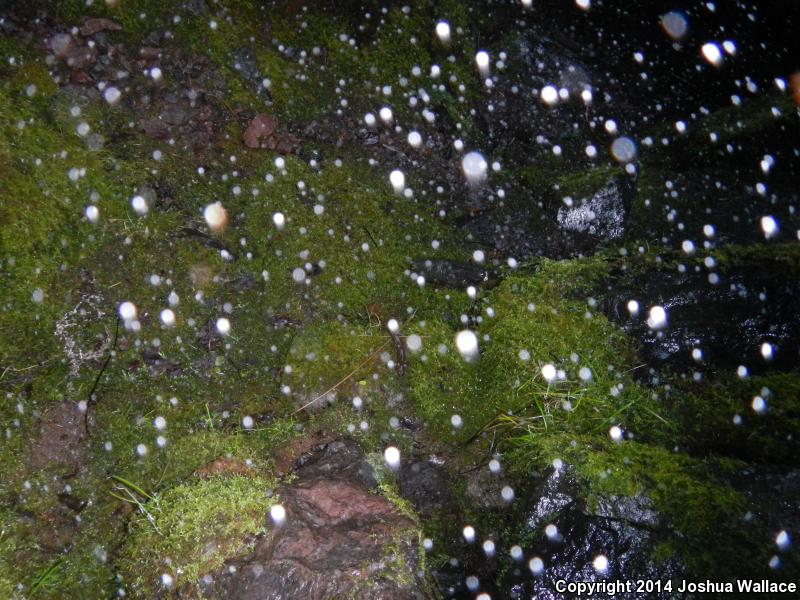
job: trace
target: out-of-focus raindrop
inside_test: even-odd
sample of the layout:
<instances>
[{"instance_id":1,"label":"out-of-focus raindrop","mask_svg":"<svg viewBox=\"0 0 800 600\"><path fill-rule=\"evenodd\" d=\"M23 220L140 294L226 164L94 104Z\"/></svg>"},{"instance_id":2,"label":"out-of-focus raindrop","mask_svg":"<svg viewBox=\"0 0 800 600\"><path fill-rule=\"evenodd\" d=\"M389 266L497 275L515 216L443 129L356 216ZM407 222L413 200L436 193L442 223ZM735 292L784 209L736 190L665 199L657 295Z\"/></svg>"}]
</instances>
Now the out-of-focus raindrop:
<instances>
[{"instance_id":1,"label":"out-of-focus raindrop","mask_svg":"<svg viewBox=\"0 0 800 600\"><path fill-rule=\"evenodd\" d=\"M462 169L469 183L476 184L485 180L488 172L488 163L481 153L473 151L466 154L462 160Z\"/></svg>"},{"instance_id":2,"label":"out-of-focus raindrop","mask_svg":"<svg viewBox=\"0 0 800 600\"><path fill-rule=\"evenodd\" d=\"M482 76L487 76L489 72L489 68L490 60L489 54L485 51L481 50L482 51L477 52L475 58L475 62L478 69Z\"/></svg>"},{"instance_id":3,"label":"out-of-focus raindrop","mask_svg":"<svg viewBox=\"0 0 800 600\"><path fill-rule=\"evenodd\" d=\"M479 355L478 339L475 333L470 330L466 329L461 331L456 335L455 342L457 350L466 361L474 360Z\"/></svg>"},{"instance_id":4,"label":"out-of-focus raindrop","mask_svg":"<svg viewBox=\"0 0 800 600\"><path fill-rule=\"evenodd\" d=\"M295 267L292 272L292 278L295 283L304 283L307 278L306 270L300 267Z\"/></svg>"},{"instance_id":5,"label":"out-of-focus raindrop","mask_svg":"<svg viewBox=\"0 0 800 600\"><path fill-rule=\"evenodd\" d=\"M131 198L131 205L134 211L138 214L143 216L147 213L149 209L148 204L146 200L142 195L136 195Z\"/></svg>"},{"instance_id":6,"label":"out-of-focus raindrop","mask_svg":"<svg viewBox=\"0 0 800 600\"><path fill-rule=\"evenodd\" d=\"M708 42L702 46L701 51L704 58L713 66L718 67L723 63L723 55L719 45L713 42Z\"/></svg>"},{"instance_id":7,"label":"out-of-focus raindrop","mask_svg":"<svg viewBox=\"0 0 800 600\"><path fill-rule=\"evenodd\" d=\"M270 509L270 517L275 525L280 526L284 524L286 520L286 512L284 507L279 504L274 504Z\"/></svg>"},{"instance_id":8,"label":"out-of-focus raindrop","mask_svg":"<svg viewBox=\"0 0 800 600\"><path fill-rule=\"evenodd\" d=\"M449 43L451 39L451 29L449 23L445 21L441 21L437 23L435 30L436 30L436 34L441 42L445 44Z\"/></svg>"},{"instance_id":9,"label":"out-of-focus raindrop","mask_svg":"<svg viewBox=\"0 0 800 600\"><path fill-rule=\"evenodd\" d=\"M204 210L204 217L209 228L213 232L220 232L224 230L228 222L228 215L226 209L222 206L221 202L214 202L214 203L207 205Z\"/></svg>"},{"instance_id":10,"label":"out-of-focus raindrop","mask_svg":"<svg viewBox=\"0 0 800 600\"><path fill-rule=\"evenodd\" d=\"M475 529L471 526L468 525L463 528L462 533L464 538L467 543L473 543L475 539L476 534Z\"/></svg>"},{"instance_id":11,"label":"out-of-focus raindrop","mask_svg":"<svg viewBox=\"0 0 800 600\"><path fill-rule=\"evenodd\" d=\"M384 459L386 463L389 468L394 470L400 467L400 452L398 448L394 446L388 446L384 451Z\"/></svg>"},{"instance_id":12,"label":"out-of-focus raindrop","mask_svg":"<svg viewBox=\"0 0 800 600\"><path fill-rule=\"evenodd\" d=\"M675 11L671 11L661 16L661 25L665 32L673 39L677 41L684 37L688 29L688 22L686 17L681 12Z\"/></svg>"},{"instance_id":13,"label":"out-of-focus raindrop","mask_svg":"<svg viewBox=\"0 0 800 600\"><path fill-rule=\"evenodd\" d=\"M224 336L229 334L231 328L230 321L226 318L223 317L216 320L216 328L219 333Z\"/></svg>"},{"instance_id":14,"label":"out-of-focus raindrop","mask_svg":"<svg viewBox=\"0 0 800 600\"><path fill-rule=\"evenodd\" d=\"M611 154L616 160L622 163L627 163L633 161L636 156L636 146L632 139L623 136L614 140L611 147Z\"/></svg>"},{"instance_id":15,"label":"out-of-focus raindrop","mask_svg":"<svg viewBox=\"0 0 800 600\"><path fill-rule=\"evenodd\" d=\"M667 315L665 309L658 305L651 307L647 321L647 324L651 329L656 330L666 327L667 323Z\"/></svg>"},{"instance_id":16,"label":"out-of-focus raindrop","mask_svg":"<svg viewBox=\"0 0 800 600\"><path fill-rule=\"evenodd\" d=\"M95 224L99 221L100 213L98 207L94 205L88 205L85 210L84 213L87 219L90 223Z\"/></svg>"},{"instance_id":17,"label":"out-of-focus raindrop","mask_svg":"<svg viewBox=\"0 0 800 600\"><path fill-rule=\"evenodd\" d=\"M114 105L119 101L121 97L121 93L119 89L113 86L111 86L106 88L103 92L103 96L106 102L110 105Z\"/></svg>"},{"instance_id":18,"label":"out-of-focus raindrop","mask_svg":"<svg viewBox=\"0 0 800 600\"><path fill-rule=\"evenodd\" d=\"M125 321L131 321L135 319L137 315L137 308L131 301L127 301L120 304L118 311L121 318Z\"/></svg>"},{"instance_id":19,"label":"out-of-focus raindrop","mask_svg":"<svg viewBox=\"0 0 800 600\"><path fill-rule=\"evenodd\" d=\"M760 226L763 233L766 239L769 239L773 237L778 233L779 229L778 223L774 217L768 215L760 218Z\"/></svg>"},{"instance_id":20,"label":"out-of-focus raindrop","mask_svg":"<svg viewBox=\"0 0 800 600\"><path fill-rule=\"evenodd\" d=\"M405 176L403 172L399 170L393 170L390 174L390 183L396 193L401 193L405 188Z\"/></svg>"},{"instance_id":21,"label":"out-of-focus raindrop","mask_svg":"<svg viewBox=\"0 0 800 600\"><path fill-rule=\"evenodd\" d=\"M599 573L605 573L608 568L608 562L607 557L601 554L596 556L593 562L593 566L595 570Z\"/></svg>"},{"instance_id":22,"label":"out-of-focus raindrop","mask_svg":"<svg viewBox=\"0 0 800 600\"><path fill-rule=\"evenodd\" d=\"M540 98L546 105L550 106L554 106L558 102L559 98L558 90L553 85L547 85L542 88L540 92Z\"/></svg>"},{"instance_id":23,"label":"out-of-focus raindrop","mask_svg":"<svg viewBox=\"0 0 800 600\"><path fill-rule=\"evenodd\" d=\"M785 530L781 530L777 535L775 541L779 549L783 551L789 548L790 544L790 538L788 532Z\"/></svg>"},{"instance_id":24,"label":"out-of-focus raindrop","mask_svg":"<svg viewBox=\"0 0 800 600\"><path fill-rule=\"evenodd\" d=\"M407 137L408 143L414 148L419 148L422 143L422 137L420 133L416 131L410 131Z\"/></svg>"},{"instance_id":25,"label":"out-of-focus raindrop","mask_svg":"<svg viewBox=\"0 0 800 600\"><path fill-rule=\"evenodd\" d=\"M542 559L538 557L534 557L529 560L528 564L529 568L533 575L541 575L544 571L544 564Z\"/></svg>"},{"instance_id":26,"label":"out-of-focus raindrop","mask_svg":"<svg viewBox=\"0 0 800 600\"><path fill-rule=\"evenodd\" d=\"M169 327L173 326L176 320L176 316L173 310L168 308L162 310L160 314L160 318L164 326Z\"/></svg>"}]
</instances>

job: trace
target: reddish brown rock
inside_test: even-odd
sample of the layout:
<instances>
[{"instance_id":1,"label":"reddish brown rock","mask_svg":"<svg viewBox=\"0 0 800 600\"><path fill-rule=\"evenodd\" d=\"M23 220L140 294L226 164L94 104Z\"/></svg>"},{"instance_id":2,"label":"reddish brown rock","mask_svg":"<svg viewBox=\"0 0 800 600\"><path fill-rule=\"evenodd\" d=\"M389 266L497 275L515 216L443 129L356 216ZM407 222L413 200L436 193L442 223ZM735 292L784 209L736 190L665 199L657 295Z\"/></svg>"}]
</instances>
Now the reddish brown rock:
<instances>
[{"instance_id":1,"label":"reddish brown rock","mask_svg":"<svg viewBox=\"0 0 800 600\"><path fill-rule=\"evenodd\" d=\"M160 48L156 47L148 46L144 46L139 49L139 54L140 58L147 60L154 60L160 57L161 53Z\"/></svg>"},{"instance_id":2,"label":"reddish brown rock","mask_svg":"<svg viewBox=\"0 0 800 600\"><path fill-rule=\"evenodd\" d=\"M258 149L261 145L261 140L267 138L273 135L277 129L277 121L271 116L265 113L261 113L252 119L248 125L243 135L243 142L249 148Z\"/></svg>"},{"instance_id":3,"label":"reddish brown rock","mask_svg":"<svg viewBox=\"0 0 800 600\"><path fill-rule=\"evenodd\" d=\"M71 72L70 77L70 82L76 84L84 85L93 83L93 79L85 70L76 69Z\"/></svg>"},{"instance_id":4,"label":"reddish brown rock","mask_svg":"<svg viewBox=\"0 0 800 600\"><path fill-rule=\"evenodd\" d=\"M327 444L295 472L298 479L276 491L286 514L286 522L280 526L272 525L269 533L258 540L251 554L230 562L218 572L203 579L197 591L205 598L223 597L232 600L259 600L269 598L323 600L331 598L348 598L376 600L421 600L428 597L419 554L419 531L415 523L402 513L386 498L371 491L374 486L366 485L359 473L366 460L355 444L341 441Z\"/></svg>"},{"instance_id":5,"label":"reddish brown rock","mask_svg":"<svg viewBox=\"0 0 800 600\"><path fill-rule=\"evenodd\" d=\"M88 37L102 31L118 31L122 29L121 25L112 20L104 18L88 18L80 29L81 36Z\"/></svg>"}]
</instances>

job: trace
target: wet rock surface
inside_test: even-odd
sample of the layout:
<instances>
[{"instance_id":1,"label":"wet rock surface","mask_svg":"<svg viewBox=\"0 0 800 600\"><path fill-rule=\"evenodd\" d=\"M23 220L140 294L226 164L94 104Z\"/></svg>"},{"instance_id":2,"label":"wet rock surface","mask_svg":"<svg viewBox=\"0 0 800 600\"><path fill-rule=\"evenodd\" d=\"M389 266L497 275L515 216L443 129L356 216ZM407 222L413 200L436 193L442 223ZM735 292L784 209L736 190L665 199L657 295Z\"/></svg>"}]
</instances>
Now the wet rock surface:
<instances>
[{"instance_id":1,"label":"wet rock surface","mask_svg":"<svg viewBox=\"0 0 800 600\"><path fill-rule=\"evenodd\" d=\"M273 527L263 539L257 541L253 552L244 558L228 564L222 572L208 579L203 595L210 598L222 597L234 599L301 598L323 599L336 597L421 599L427 597L420 563L418 531L415 524L390 502L372 491L375 480L364 457L352 442L333 441L304 460L296 470L294 482L275 490L286 513L286 524Z\"/></svg>"},{"instance_id":2,"label":"wet rock surface","mask_svg":"<svg viewBox=\"0 0 800 600\"><path fill-rule=\"evenodd\" d=\"M584 244L595 248L622 237L625 233L625 221L630 207L635 185L629 178L618 178L609 181L589 198L573 199L570 207L561 207L558 211L556 219L562 230L583 238ZM575 246L581 246L577 241Z\"/></svg>"},{"instance_id":3,"label":"wet rock surface","mask_svg":"<svg viewBox=\"0 0 800 600\"><path fill-rule=\"evenodd\" d=\"M796 299L800 293L800 287L795 281L776 278L774 274L778 264L765 249L762 258L752 257L722 271L704 266L685 266L682 273L677 269L655 268L639 275L621 278L618 283L612 284L605 301L605 312L639 342L641 355L653 368L678 370L688 368L735 371L738 366L745 365L752 373L763 373L769 369L790 370L796 367L800 358L800 317L796 309ZM647 310L654 305L662 306L667 312L668 325L659 331L647 326ZM639 315L632 317L626 307L628 300L637 300L642 308ZM702 360L693 359L691 352L696 349L702 350ZM763 344L769 344L775 349L766 356Z\"/></svg>"},{"instance_id":4,"label":"wet rock surface","mask_svg":"<svg viewBox=\"0 0 800 600\"><path fill-rule=\"evenodd\" d=\"M398 478L398 488L401 495L406 499L410 501L416 511L421 515L426 515L435 510L447 507L452 500L451 487L451 478L446 468L429 460L422 460L402 465Z\"/></svg>"},{"instance_id":5,"label":"wet rock surface","mask_svg":"<svg viewBox=\"0 0 800 600\"><path fill-rule=\"evenodd\" d=\"M542 572L531 577L532 566L528 564L515 564L504 583L503 596L511 598L543 598L554 599L564 597L556 589L556 581L625 580L653 577L678 577L682 570L678 564L667 565L654 561L651 557L658 539L659 518L650 501L645 496L621 497L598 497L590 507L582 497L579 485L570 473L551 471L542 478L528 499L525 527L522 537L534 540L524 556L534 555L542 561ZM606 558L611 568L598 573L595 561L599 554ZM638 598L639 594L634 592L619 594L625 598ZM671 597L666 593L661 596L656 594L651 597ZM556 527L552 532L545 527L551 525Z\"/></svg>"},{"instance_id":6,"label":"wet rock surface","mask_svg":"<svg viewBox=\"0 0 800 600\"><path fill-rule=\"evenodd\" d=\"M422 275L426 281L437 286L456 289L463 289L470 285L488 288L494 287L499 281L500 277L498 273L474 264L438 259L420 259L412 262L412 270L418 275Z\"/></svg>"}]
</instances>

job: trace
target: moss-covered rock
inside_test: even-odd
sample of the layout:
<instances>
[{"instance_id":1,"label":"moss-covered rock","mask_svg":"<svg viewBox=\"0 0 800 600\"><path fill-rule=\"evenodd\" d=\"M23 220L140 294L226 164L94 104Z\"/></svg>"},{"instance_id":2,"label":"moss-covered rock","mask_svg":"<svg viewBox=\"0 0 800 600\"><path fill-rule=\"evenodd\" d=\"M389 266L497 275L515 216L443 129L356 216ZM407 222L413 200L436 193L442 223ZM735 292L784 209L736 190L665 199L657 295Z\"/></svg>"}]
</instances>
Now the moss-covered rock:
<instances>
[{"instance_id":1,"label":"moss-covered rock","mask_svg":"<svg viewBox=\"0 0 800 600\"><path fill-rule=\"evenodd\" d=\"M252 546L255 536L266 533L267 511L278 499L270 494L275 482L263 478L234 476L230 477L215 477L207 480L179 485L161 494L148 497L140 497L133 491L140 513L131 524L131 533L122 550L118 564L124 585L134 596L153 597L165 588L180 587L196 588L203 575L215 571L227 560L243 553Z\"/></svg>"}]
</instances>

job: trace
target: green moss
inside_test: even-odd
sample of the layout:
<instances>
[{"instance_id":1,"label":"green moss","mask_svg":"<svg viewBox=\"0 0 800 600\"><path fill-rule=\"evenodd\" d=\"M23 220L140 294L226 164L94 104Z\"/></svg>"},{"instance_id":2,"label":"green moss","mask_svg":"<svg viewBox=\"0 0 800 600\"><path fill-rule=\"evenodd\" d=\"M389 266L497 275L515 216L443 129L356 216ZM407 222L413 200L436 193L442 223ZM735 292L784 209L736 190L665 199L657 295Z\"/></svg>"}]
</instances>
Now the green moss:
<instances>
[{"instance_id":1,"label":"green moss","mask_svg":"<svg viewBox=\"0 0 800 600\"><path fill-rule=\"evenodd\" d=\"M759 273L770 272L781 273L790 278L800 276L800 245L792 243L769 244L763 243L747 245L730 244L717 249L714 253L714 257L718 262L720 269L723 273L733 271L748 273L754 272Z\"/></svg>"},{"instance_id":2,"label":"green moss","mask_svg":"<svg viewBox=\"0 0 800 600\"><path fill-rule=\"evenodd\" d=\"M642 498L650 502L659 522L653 529L653 560L662 561L676 558L693 574L698 576L703 573L732 574L728 560L730 549L752 547L756 538L755 529L742 521L748 507L746 499L717 477L720 462L706 462L661 447L630 440L615 444L606 437L529 432L514 440L513 464L524 462L530 467L544 468L557 458L574 471L581 485L580 492L591 512L600 501L614 503L617 497Z\"/></svg>"},{"instance_id":3,"label":"green moss","mask_svg":"<svg viewBox=\"0 0 800 600\"><path fill-rule=\"evenodd\" d=\"M122 549L119 564L125 586L133 595L151 597L161 588L161 574L174 576L175 586L194 586L203 575L221 567L227 559L239 555L250 547L255 536L266 533L266 512L278 499L267 495L275 482L266 479L235 476L228 478L215 478L174 487L148 501L144 507L153 517L152 521L143 515L138 515L131 524L131 533Z\"/></svg>"},{"instance_id":4,"label":"green moss","mask_svg":"<svg viewBox=\"0 0 800 600\"><path fill-rule=\"evenodd\" d=\"M722 145L729 143L735 140L742 140L771 131L781 121L789 121L795 109L791 96L787 94L776 94L747 99L742 106L731 106L720 109L704 118L698 126L690 129L689 142L699 146L708 144L712 133L717 137L715 144ZM772 112L773 106L781 111L781 117L777 118Z\"/></svg>"},{"instance_id":5,"label":"green moss","mask_svg":"<svg viewBox=\"0 0 800 600\"><path fill-rule=\"evenodd\" d=\"M440 321L430 319L422 333L426 360L412 361L409 376L410 396L416 413L422 417L424 424L438 439L453 443L466 439L495 416L495 408L484 405L480 397L480 364L468 363L453 349L456 332ZM465 425L464 430L453 430L450 419L455 414L460 415Z\"/></svg>"},{"instance_id":6,"label":"green moss","mask_svg":"<svg viewBox=\"0 0 800 600\"><path fill-rule=\"evenodd\" d=\"M433 350L439 344L449 344L455 333L439 325L429 328L428 362L420 364L411 374L411 388L415 406L441 439L464 441L483 429L518 422L536 431L606 432L612 424L621 424L659 439L667 437L672 428L659 413L661 409L648 392L635 384L628 374L636 359L630 343L621 331L592 309L584 293L604 278L608 265L602 258L557 262L543 261L534 276L512 275L489 294L480 306L483 320L478 330L482 350L478 362L467 364L453 352L441 354ZM547 363L564 370L565 379L548 383L542 376L542 367ZM451 436L450 418L454 413L462 416L465 426ZM580 369L589 369L590 378L579 377Z\"/></svg>"},{"instance_id":7,"label":"green moss","mask_svg":"<svg viewBox=\"0 0 800 600\"><path fill-rule=\"evenodd\" d=\"M334 322L308 327L294 339L288 355L292 372L284 374L283 381L291 387L297 403L301 406L308 404L313 408L327 404L326 394L331 393L333 398L340 396L346 403L350 396L360 393L362 389L368 387L370 383L360 386L358 382L367 378L379 362L378 354L383 348L389 349L389 336L378 333L356 329Z\"/></svg>"},{"instance_id":8,"label":"green moss","mask_svg":"<svg viewBox=\"0 0 800 600\"><path fill-rule=\"evenodd\" d=\"M783 464L795 464L800 456L797 440L800 439L800 374L795 372L774 374L741 380L732 376L719 376L701 385L678 384L671 394L671 402L682 423L682 432L687 444L693 451L704 454L711 453L734 456L745 460ZM755 396L762 396L766 401L769 410L761 416L753 412L752 403ZM741 424L733 422L737 415Z\"/></svg>"}]
</instances>

